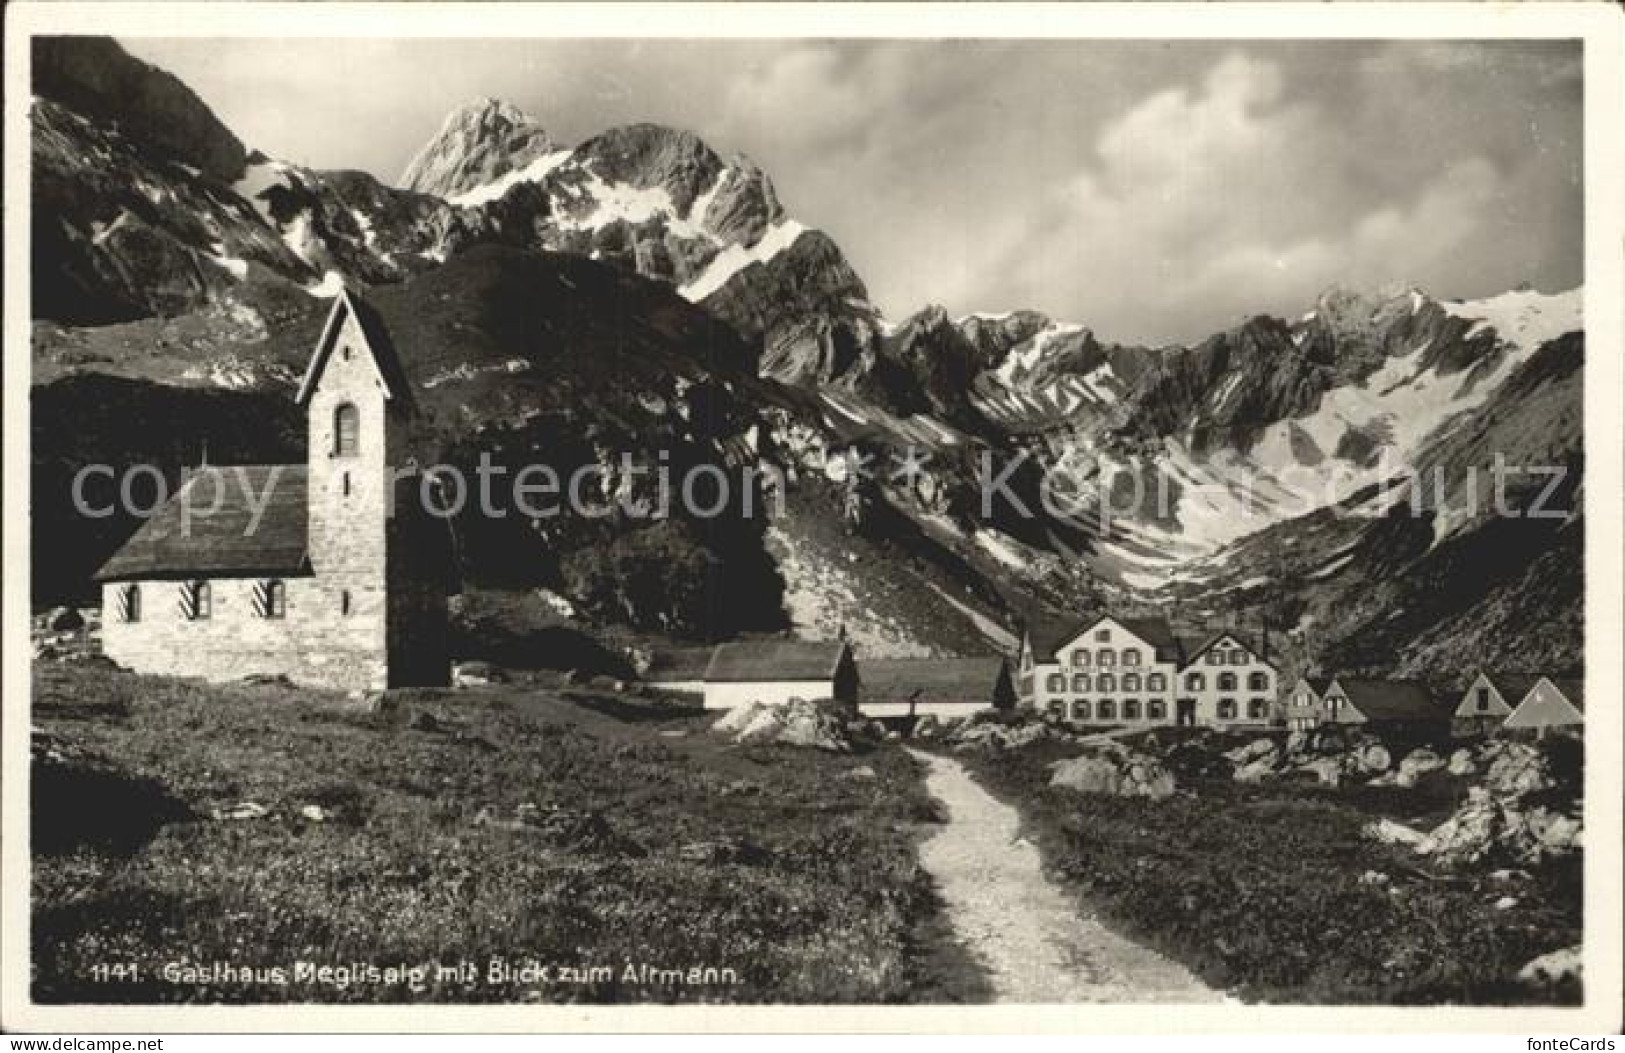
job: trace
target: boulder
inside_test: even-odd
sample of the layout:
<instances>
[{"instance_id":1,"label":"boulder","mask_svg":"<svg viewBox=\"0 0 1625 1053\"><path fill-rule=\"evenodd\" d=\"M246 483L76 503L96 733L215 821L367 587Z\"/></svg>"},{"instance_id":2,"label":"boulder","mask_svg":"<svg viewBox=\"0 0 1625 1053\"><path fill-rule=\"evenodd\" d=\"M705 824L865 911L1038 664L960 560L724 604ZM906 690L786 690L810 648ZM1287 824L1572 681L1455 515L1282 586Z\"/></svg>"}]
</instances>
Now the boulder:
<instances>
[{"instance_id":1,"label":"boulder","mask_svg":"<svg viewBox=\"0 0 1625 1053\"><path fill-rule=\"evenodd\" d=\"M1259 757L1235 769L1233 776L1235 781L1246 783L1257 783L1273 777L1277 774L1276 767L1276 757L1272 754Z\"/></svg>"},{"instance_id":2,"label":"boulder","mask_svg":"<svg viewBox=\"0 0 1625 1053\"><path fill-rule=\"evenodd\" d=\"M927 714L916 719L913 729L913 736L922 739L932 739L941 735L944 729L940 720L933 714Z\"/></svg>"},{"instance_id":3,"label":"boulder","mask_svg":"<svg viewBox=\"0 0 1625 1053\"><path fill-rule=\"evenodd\" d=\"M1057 761L1050 766L1052 773L1050 785L1065 787L1083 792L1117 796L1161 799L1171 796L1175 789L1174 777L1156 759L1147 755L1123 751L1089 753L1067 760Z\"/></svg>"},{"instance_id":4,"label":"boulder","mask_svg":"<svg viewBox=\"0 0 1625 1053\"><path fill-rule=\"evenodd\" d=\"M1273 758L1278 751L1277 743L1272 739L1265 737L1224 753L1224 756L1239 768L1265 757Z\"/></svg>"},{"instance_id":5,"label":"boulder","mask_svg":"<svg viewBox=\"0 0 1625 1053\"><path fill-rule=\"evenodd\" d=\"M1448 761L1447 770L1450 775L1459 776L1470 775L1476 773L1477 769L1471 750L1464 747L1454 751Z\"/></svg>"},{"instance_id":6,"label":"boulder","mask_svg":"<svg viewBox=\"0 0 1625 1053\"><path fill-rule=\"evenodd\" d=\"M1513 797L1550 788L1554 783L1546 756L1536 747L1523 743L1509 742L1501 744L1495 752L1483 780L1483 786L1498 795Z\"/></svg>"},{"instance_id":7,"label":"boulder","mask_svg":"<svg viewBox=\"0 0 1625 1053\"><path fill-rule=\"evenodd\" d=\"M47 615L45 621L46 628L53 632L73 632L84 628L86 623L79 611L71 607L63 607L53 608Z\"/></svg>"},{"instance_id":8,"label":"boulder","mask_svg":"<svg viewBox=\"0 0 1625 1053\"><path fill-rule=\"evenodd\" d=\"M1520 810L1514 799L1494 797L1485 787L1473 787L1461 808L1416 846L1417 853L1430 855L1443 864L1475 863L1490 858L1505 858L1520 862L1536 862L1547 857L1569 853L1581 847L1582 831L1580 820L1546 807Z\"/></svg>"},{"instance_id":9,"label":"boulder","mask_svg":"<svg viewBox=\"0 0 1625 1053\"><path fill-rule=\"evenodd\" d=\"M1404 845L1413 847L1420 844L1426 839L1427 835L1390 819L1384 818L1365 826L1362 832L1367 837L1382 843Z\"/></svg>"},{"instance_id":10,"label":"boulder","mask_svg":"<svg viewBox=\"0 0 1625 1053\"><path fill-rule=\"evenodd\" d=\"M1298 766L1295 770L1303 773L1312 774L1322 786L1337 787L1342 784L1344 773L1344 759L1334 756L1314 758Z\"/></svg>"},{"instance_id":11,"label":"boulder","mask_svg":"<svg viewBox=\"0 0 1625 1053\"><path fill-rule=\"evenodd\" d=\"M1386 771L1390 768L1392 761L1390 753L1380 742L1371 741L1360 744L1350 752L1350 756L1360 773L1378 773Z\"/></svg>"},{"instance_id":12,"label":"boulder","mask_svg":"<svg viewBox=\"0 0 1625 1053\"><path fill-rule=\"evenodd\" d=\"M836 716L810 702L798 698L781 705L753 703L729 711L713 725L714 730L723 732L742 744L779 744L838 752L850 750L847 730Z\"/></svg>"},{"instance_id":13,"label":"boulder","mask_svg":"<svg viewBox=\"0 0 1625 1053\"><path fill-rule=\"evenodd\" d=\"M1446 761L1431 749L1423 747L1413 750L1402 759L1395 774L1395 784L1404 787L1413 787L1421 776L1433 771L1440 770L1446 766Z\"/></svg>"},{"instance_id":14,"label":"boulder","mask_svg":"<svg viewBox=\"0 0 1625 1053\"><path fill-rule=\"evenodd\" d=\"M1565 982L1579 982L1582 976L1583 958L1583 945L1576 944L1538 957L1525 964L1517 974L1518 981L1537 986L1547 986Z\"/></svg>"},{"instance_id":15,"label":"boulder","mask_svg":"<svg viewBox=\"0 0 1625 1053\"><path fill-rule=\"evenodd\" d=\"M851 781L875 781L878 777L876 771L868 765L860 765L849 770L842 774L841 778Z\"/></svg>"}]
</instances>

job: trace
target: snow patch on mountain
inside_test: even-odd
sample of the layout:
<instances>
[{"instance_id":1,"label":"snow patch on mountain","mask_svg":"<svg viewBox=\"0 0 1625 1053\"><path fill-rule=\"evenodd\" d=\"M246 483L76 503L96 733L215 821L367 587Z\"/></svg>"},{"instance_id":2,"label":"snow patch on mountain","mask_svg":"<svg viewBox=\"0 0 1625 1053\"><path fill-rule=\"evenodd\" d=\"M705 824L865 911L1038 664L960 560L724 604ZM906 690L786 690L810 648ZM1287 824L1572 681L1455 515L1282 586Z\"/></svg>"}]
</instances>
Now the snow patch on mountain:
<instances>
[{"instance_id":1,"label":"snow patch on mountain","mask_svg":"<svg viewBox=\"0 0 1625 1053\"><path fill-rule=\"evenodd\" d=\"M1477 322L1469 336L1485 327L1492 327L1502 339L1517 346L1525 352L1531 352L1545 342L1582 328L1583 289L1577 288L1563 293L1547 294L1525 289L1510 291L1491 298L1466 302L1447 302L1442 305L1449 313Z\"/></svg>"},{"instance_id":2,"label":"snow patch on mountain","mask_svg":"<svg viewBox=\"0 0 1625 1053\"><path fill-rule=\"evenodd\" d=\"M546 154L517 169L512 170L492 181L448 198L448 203L460 207L476 207L500 199L514 186L524 183L540 182L571 158L573 150L565 149Z\"/></svg>"},{"instance_id":3,"label":"snow patch on mountain","mask_svg":"<svg viewBox=\"0 0 1625 1053\"><path fill-rule=\"evenodd\" d=\"M692 302L698 302L727 283L734 275L754 263L765 263L790 247L808 228L793 220L783 220L768 229L756 243L749 247L732 245L720 252L697 278L679 288L679 293Z\"/></svg>"}]
</instances>

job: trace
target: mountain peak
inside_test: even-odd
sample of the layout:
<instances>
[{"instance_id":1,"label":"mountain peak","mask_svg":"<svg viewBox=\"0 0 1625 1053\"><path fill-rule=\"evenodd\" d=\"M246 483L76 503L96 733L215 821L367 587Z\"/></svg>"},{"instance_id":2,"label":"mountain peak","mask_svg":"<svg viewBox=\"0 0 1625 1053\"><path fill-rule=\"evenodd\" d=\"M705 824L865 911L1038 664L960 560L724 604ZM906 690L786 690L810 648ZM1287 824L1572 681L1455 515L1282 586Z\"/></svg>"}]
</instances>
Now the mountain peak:
<instances>
[{"instance_id":1,"label":"mountain peak","mask_svg":"<svg viewBox=\"0 0 1625 1053\"><path fill-rule=\"evenodd\" d=\"M491 97L479 97L450 112L433 138L415 156L401 176L400 185L405 189L449 198L487 184L557 149L556 144L537 120L509 102Z\"/></svg>"}]
</instances>

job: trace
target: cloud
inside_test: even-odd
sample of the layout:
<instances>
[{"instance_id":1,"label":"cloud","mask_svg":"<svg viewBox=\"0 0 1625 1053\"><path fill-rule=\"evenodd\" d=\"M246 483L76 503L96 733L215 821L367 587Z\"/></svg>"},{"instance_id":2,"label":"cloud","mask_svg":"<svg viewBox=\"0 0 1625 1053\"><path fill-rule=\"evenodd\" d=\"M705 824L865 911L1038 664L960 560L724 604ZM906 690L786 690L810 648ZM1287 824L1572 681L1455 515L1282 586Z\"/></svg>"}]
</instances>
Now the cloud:
<instances>
[{"instance_id":1,"label":"cloud","mask_svg":"<svg viewBox=\"0 0 1625 1053\"><path fill-rule=\"evenodd\" d=\"M1061 306L1108 337L1159 342L1194 339L1255 313L1294 313L1334 282L1370 287L1393 281L1417 281L1446 296L1499 280L1512 285L1505 262L1516 264L1519 245L1493 244L1515 185L1495 163L1480 155L1407 159L1408 183L1375 196L1362 173L1387 131L1336 120L1327 108L1287 92L1285 73L1276 62L1235 52L1215 62L1197 86L1154 92L1103 126L1092 157L1037 212L1004 225L995 267L1001 293Z\"/></svg>"},{"instance_id":2,"label":"cloud","mask_svg":"<svg viewBox=\"0 0 1625 1053\"><path fill-rule=\"evenodd\" d=\"M1253 312L1299 313L1325 285L1417 281L1443 297L1493 294L1526 280L1552 290L1581 278L1581 48L1573 41L634 40L140 40L130 49L182 76L251 146L317 167L358 167L392 180L452 108L482 94L504 98L534 114L562 141L578 141L616 124L646 120L694 130L722 153L745 152L769 171L788 210L837 241L884 310L896 319L935 302L957 312L1033 307L1093 327L1106 338L1144 342L1197 338Z\"/></svg>"}]
</instances>

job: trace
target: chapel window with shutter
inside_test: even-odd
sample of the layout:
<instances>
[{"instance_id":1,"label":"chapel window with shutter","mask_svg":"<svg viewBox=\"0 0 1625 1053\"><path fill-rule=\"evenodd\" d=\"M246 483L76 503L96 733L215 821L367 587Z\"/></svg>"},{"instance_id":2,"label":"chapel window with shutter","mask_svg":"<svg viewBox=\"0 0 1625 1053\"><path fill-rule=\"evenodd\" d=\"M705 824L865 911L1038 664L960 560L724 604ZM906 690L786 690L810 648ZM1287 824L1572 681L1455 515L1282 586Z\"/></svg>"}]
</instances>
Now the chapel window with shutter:
<instances>
[{"instance_id":1,"label":"chapel window with shutter","mask_svg":"<svg viewBox=\"0 0 1625 1053\"><path fill-rule=\"evenodd\" d=\"M281 580L271 579L255 583L253 607L257 616L264 618L277 619L285 617L286 607L285 585Z\"/></svg>"}]
</instances>

